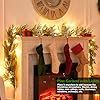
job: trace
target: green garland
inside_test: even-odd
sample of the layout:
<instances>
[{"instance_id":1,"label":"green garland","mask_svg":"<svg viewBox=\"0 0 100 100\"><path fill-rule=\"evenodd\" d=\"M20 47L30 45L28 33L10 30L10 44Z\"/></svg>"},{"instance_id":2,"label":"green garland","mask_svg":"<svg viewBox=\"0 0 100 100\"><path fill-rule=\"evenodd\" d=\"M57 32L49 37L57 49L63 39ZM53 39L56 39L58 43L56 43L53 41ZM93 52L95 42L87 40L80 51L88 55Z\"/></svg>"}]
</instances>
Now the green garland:
<instances>
[{"instance_id":1,"label":"green garland","mask_svg":"<svg viewBox=\"0 0 100 100\"><path fill-rule=\"evenodd\" d=\"M10 80L11 84L15 87L15 84L16 80L15 82L16 78L16 72L15 74L17 64L17 60L16 51L15 50L18 44L15 43L16 35L17 34L13 33L13 28L15 27L11 26L13 27L9 27L9 29L7 31L7 39L8 40L4 41L4 46L3 44L4 48L4 54L5 60L4 58L5 62L5 67L6 65L5 69L6 67L6 73L4 75L5 80Z\"/></svg>"},{"instance_id":2,"label":"green garland","mask_svg":"<svg viewBox=\"0 0 100 100\"><path fill-rule=\"evenodd\" d=\"M96 43L94 39L90 39L92 40L89 40L89 63L90 69L91 73L90 71L90 76L93 76L94 74L94 64L96 64L95 58L96 56L96 52L94 52L98 49L98 45L97 47Z\"/></svg>"},{"instance_id":3,"label":"green garland","mask_svg":"<svg viewBox=\"0 0 100 100\"><path fill-rule=\"evenodd\" d=\"M4 46L3 44L4 50L4 55L5 67L6 71L4 75L4 79L6 80L10 80L10 82L13 86L15 89L16 85L16 74L17 60L16 51L15 50L18 45L15 41L16 39L16 37L18 33L22 33L22 30L27 26L23 25L25 26L15 27L13 25L9 27L7 31L6 29L7 36L7 40L5 41L4 42Z\"/></svg>"},{"instance_id":4,"label":"green garland","mask_svg":"<svg viewBox=\"0 0 100 100\"><path fill-rule=\"evenodd\" d=\"M44 26L38 25L34 25L34 27L30 29L27 25L25 25L18 27L14 27L13 25L8 28L7 33L7 39L8 40L4 41L4 46L3 44L4 48L5 60L5 65L6 73L4 75L4 79L6 80L10 80L11 84L15 87L16 87L16 72L17 62L17 58L15 50L18 44L16 42L15 44L16 37L17 35L22 36L23 36L24 33L24 37L26 33L29 32L33 35L31 36L67 36L65 35L73 37L71 36L74 36L78 37L79 36L91 36L92 30L90 28L86 28L79 26L74 29L70 29L70 27L66 27L65 23L64 25L63 23L60 29L58 26L59 32L60 33L56 33L55 30L56 30L55 27L56 26L48 27L45 25ZM95 49L96 51L98 47L97 46L95 43L95 41L91 40L89 42L89 65L91 68L91 74L92 76L94 72L93 66L95 62L95 55L96 57Z\"/></svg>"}]
</instances>

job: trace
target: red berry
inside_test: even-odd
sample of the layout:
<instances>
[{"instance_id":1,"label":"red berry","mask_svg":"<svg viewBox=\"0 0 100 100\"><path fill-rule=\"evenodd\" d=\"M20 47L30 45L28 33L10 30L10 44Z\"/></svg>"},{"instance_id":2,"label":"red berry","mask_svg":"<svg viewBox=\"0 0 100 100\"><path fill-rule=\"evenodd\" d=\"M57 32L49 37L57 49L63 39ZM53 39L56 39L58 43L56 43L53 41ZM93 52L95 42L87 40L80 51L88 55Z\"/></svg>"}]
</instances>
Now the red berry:
<instances>
[{"instance_id":1,"label":"red berry","mask_svg":"<svg viewBox=\"0 0 100 100\"><path fill-rule=\"evenodd\" d=\"M27 36L32 36L32 32L30 31L28 31L27 34Z\"/></svg>"}]
</instances>

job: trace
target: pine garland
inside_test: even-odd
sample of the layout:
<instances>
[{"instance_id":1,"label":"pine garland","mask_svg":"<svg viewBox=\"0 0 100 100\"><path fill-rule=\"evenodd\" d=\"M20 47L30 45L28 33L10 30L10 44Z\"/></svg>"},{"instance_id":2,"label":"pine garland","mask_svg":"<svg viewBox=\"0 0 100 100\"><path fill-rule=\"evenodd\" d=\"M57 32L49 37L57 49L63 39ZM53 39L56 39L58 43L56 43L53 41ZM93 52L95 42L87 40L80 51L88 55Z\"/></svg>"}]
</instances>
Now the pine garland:
<instances>
[{"instance_id":1,"label":"pine garland","mask_svg":"<svg viewBox=\"0 0 100 100\"><path fill-rule=\"evenodd\" d=\"M98 49L98 45L97 47L96 43L94 39L90 39L92 40L89 40L89 60L90 72L90 76L93 76L94 74L94 64L96 64L95 58L96 56L96 52L94 52Z\"/></svg>"},{"instance_id":2,"label":"pine garland","mask_svg":"<svg viewBox=\"0 0 100 100\"><path fill-rule=\"evenodd\" d=\"M16 51L15 50L18 45L15 41L16 40L16 36L19 35L21 36L22 30L26 28L26 25L25 25L18 27L14 27L14 25L13 25L9 27L7 31L6 29L7 36L7 40L4 41L4 46L3 44L4 50L4 55L5 67L6 71L4 75L5 82L6 80L10 80L10 82L13 86L15 89L16 85L16 74L17 60Z\"/></svg>"},{"instance_id":3,"label":"pine garland","mask_svg":"<svg viewBox=\"0 0 100 100\"><path fill-rule=\"evenodd\" d=\"M11 84L15 87L16 87L16 72L17 62L17 58L15 50L18 45L19 44L15 43L16 37L17 35L22 36L67 36L65 35L69 36L74 37L72 36L78 37L83 36L88 37L86 36L91 36L92 30L90 28L86 28L79 26L75 27L77 28L72 29L71 30L69 26L68 28L65 24L62 24L61 28L58 27L59 31L59 33L57 33L56 34L55 29L56 31L55 26L49 27L45 25L44 26L38 25L34 25L34 27L30 29L29 27L28 29L28 25L24 25L19 27L10 26L6 32L7 34L7 39L8 40L4 41L4 45L2 46L4 46L5 64L6 73L4 75L4 79L6 80L10 80ZM95 64L95 58L96 54L95 50L97 50L98 46L97 46L95 41L91 40L89 42L89 66L91 67L90 71L91 69L91 77L94 73L93 65Z\"/></svg>"},{"instance_id":4,"label":"pine garland","mask_svg":"<svg viewBox=\"0 0 100 100\"><path fill-rule=\"evenodd\" d=\"M6 70L6 73L4 75L4 79L6 80L10 80L10 83L15 87L16 78L16 74L15 70L16 72L17 60L16 51L15 50L18 44L15 43L16 35L13 31L14 30L14 26L13 26L9 27L9 29L7 31L7 39L8 40L4 41L4 46L3 44L4 48L4 55L5 59L4 57L5 64L6 68L5 66Z\"/></svg>"}]
</instances>

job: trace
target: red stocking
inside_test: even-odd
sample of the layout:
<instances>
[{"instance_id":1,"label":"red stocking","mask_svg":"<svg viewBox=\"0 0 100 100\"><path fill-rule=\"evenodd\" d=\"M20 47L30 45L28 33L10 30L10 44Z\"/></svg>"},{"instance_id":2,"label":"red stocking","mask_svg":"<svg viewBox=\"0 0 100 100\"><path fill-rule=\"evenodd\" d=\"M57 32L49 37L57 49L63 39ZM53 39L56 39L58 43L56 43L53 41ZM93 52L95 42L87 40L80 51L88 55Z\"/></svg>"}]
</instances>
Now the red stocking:
<instances>
[{"instance_id":1,"label":"red stocking","mask_svg":"<svg viewBox=\"0 0 100 100\"><path fill-rule=\"evenodd\" d=\"M68 75L71 73L72 65L72 61L70 57L69 46L67 43L64 47L64 52L66 59L66 65L65 74Z\"/></svg>"}]
</instances>

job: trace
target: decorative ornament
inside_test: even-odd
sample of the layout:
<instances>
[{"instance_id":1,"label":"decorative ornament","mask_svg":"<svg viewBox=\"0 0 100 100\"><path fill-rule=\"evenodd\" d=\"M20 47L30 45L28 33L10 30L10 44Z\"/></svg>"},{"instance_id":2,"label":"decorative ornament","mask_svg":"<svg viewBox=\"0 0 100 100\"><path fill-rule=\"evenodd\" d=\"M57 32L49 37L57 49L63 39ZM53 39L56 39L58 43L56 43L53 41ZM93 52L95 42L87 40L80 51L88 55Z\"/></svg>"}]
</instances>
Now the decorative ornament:
<instances>
[{"instance_id":1,"label":"decorative ornament","mask_svg":"<svg viewBox=\"0 0 100 100\"><path fill-rule=\"evenodd\" d=\"M70 0L32 0L33 5L37 12L44 17L51 20L55 20L60 18L64 16L68 10L68 9L70 5Z\"/></svg>"},{"instance_id":2,"label":"decorative ornament","mask_svg":"<svg viewBox=\"0 0 100 100\"><path fill-rule=\"evenodd\" d=\"M22 36L32 36L32 31L28 30L29 29L24 29L22 33Z\"/></svg>"}]
</instances>

